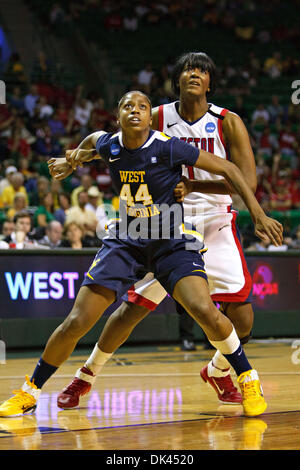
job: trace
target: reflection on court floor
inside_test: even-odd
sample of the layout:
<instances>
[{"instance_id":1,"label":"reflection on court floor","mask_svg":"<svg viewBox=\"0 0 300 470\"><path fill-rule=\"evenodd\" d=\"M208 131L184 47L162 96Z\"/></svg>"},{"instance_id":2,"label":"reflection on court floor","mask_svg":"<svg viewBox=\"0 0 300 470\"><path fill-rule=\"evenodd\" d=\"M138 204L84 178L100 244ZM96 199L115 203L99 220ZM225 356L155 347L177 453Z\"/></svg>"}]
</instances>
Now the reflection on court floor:
<instances>
[{"instance_id":1,"label":"reflection on court floor","mask_svg":"<svg viewBox=\"0 0 300 470\"><path fill-rule=\"evenodd\" d=\"M82 399L78 408L69 410L62 410L57 407L57 396L70 381L76 369L86 357L72 356L44 386L35 414L13 418L0 418L0 450L28 450L32 449L59 450L206 450L241 450L300 449L300 373L299 364L291 360L294 350L290 344L253 344L247 345L248 357L259 371L268 407L264 414L255 418L245 418L241 405L219 405L214 391L200 380L199 371L207 361L208 353L200 348L194 353L186 353L170 349L143 352L133 348L131 353L118 355L106 365L101 375L96 381L91 392ZM23 373L35 368L36 358L9 359L0 369L0 401L4 400L12 390L20 387L24 378Z\"/></svg>"}]
</instances>

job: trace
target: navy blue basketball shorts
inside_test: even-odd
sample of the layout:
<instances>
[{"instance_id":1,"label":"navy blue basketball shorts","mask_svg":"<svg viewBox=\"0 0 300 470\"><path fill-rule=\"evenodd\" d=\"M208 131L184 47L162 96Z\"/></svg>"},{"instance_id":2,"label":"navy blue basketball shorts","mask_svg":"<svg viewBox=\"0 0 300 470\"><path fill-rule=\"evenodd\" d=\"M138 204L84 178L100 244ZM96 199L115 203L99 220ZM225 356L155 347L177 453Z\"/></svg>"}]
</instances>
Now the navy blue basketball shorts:
<instances>
[{"instance_id":1,"label":"navy blue basketball shorts","mask_svg":"<svg viewBox=\"0 0 300 470\"><path fill-rule=\"evenodd\" d=\"M187 241L191 241L184 236L180 239L136 240L128 238L126 240L108 238L103 240L103 245L96 255L83 281L82 286L97 284L112 290L116 292L116 300L122 297L132 286L136 282L142 279L149 272L153 272L155 277L170 295L172 295L176 283L182 278L189 276L199 276L207 280L202 252L205 251L202 244L199 250L196 243L194 249L187 249Z\"/></svg>"}]
</instances>

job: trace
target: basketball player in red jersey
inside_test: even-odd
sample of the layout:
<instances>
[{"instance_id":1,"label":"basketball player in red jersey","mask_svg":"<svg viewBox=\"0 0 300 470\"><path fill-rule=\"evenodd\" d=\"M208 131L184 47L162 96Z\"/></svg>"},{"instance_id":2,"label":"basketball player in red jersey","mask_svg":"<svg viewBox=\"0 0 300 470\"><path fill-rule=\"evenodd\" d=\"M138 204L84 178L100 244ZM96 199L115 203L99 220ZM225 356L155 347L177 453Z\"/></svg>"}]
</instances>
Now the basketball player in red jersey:
<instances>
[{"instance_id":1,"label":"basketball player in red jersey","mask_svg":"<svg viewBox=\"0 0 300 470\"><path fill-rule=\"evenodd\" d=\"M250 339L254 316L251 304L251 290L252 284L243 253L236 224L236 212L231 208L233 190L224 179L195 168L183 168L183 174L190 179L188 185L178 184L177 195L180 200L185 193L184 204L185 220L191 222L204 236L205 244L208 249L204 257L212 299L220 303L222 311L230 318L242 343L246 343ZM239 168L254 193L256 189L256 171L254 158L246 128L238 115L208 102L208 96L212 94L215 88L215 66L210 58L204 53L188 53L179 58L175 65L172 78L174 91L179 95L179 100L154 109L152 128L160 130L171 136L176 136L192 145L215 154L222 158L230 158ZM89 391L97 375L119 346L125 342L134 328L150 311L155 309L165 296L166 292L150 272L144 279L136 284L129 292L122 305L109 318L97 344L83 368L79 369L70 385L65 388L58 398L58 405L63 408L77 406L80 397ZM201 370L200 374L203 380L213 387L221 403L240 404L242 399L230 376L230 364L220 352L217 350L211 362Z\"/></svg>"}]
</instances>

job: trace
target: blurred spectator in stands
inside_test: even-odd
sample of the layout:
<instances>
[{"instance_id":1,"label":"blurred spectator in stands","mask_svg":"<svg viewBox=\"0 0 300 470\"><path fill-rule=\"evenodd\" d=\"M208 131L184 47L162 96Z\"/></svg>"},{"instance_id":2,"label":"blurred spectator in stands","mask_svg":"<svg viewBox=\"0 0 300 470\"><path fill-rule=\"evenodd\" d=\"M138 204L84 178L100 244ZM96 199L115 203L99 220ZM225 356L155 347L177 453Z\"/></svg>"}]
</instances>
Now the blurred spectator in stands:
<instances>
[{"instance_id":1,"label":"blurred spectator in stands","mask_svg":"<svg viewBox=\"0 0 300 470\"><path fill-rule=\"evenodd\" d=\"M21 61L20 55L17 53L13 53L10 57L5 73L5 77L7 81L11 84L18 85L16 84L23 85L24 85L26 81L26 76L24 67Z\"/></svg>"},{"instance_id":2,"label":"blurred spectator in stands","mask_svg":"<svg viewBox=\"0 0 300 470\"><path fill-rule=\"evenodd\" d=\"M265 160L261 154L256 155L256 162L257 184L256 197L258 201L267 213L271 209L269 204L270 198L272 191L272 175L271 168L265 162Z\"/></svg>"},{"instance_id":3,"label":"blurred spectator in stands","mask_svg":"<svg viewBox=\"0 0 300 470\"><path fill-rule=\"evenodd\" d=\"M267 126L269 125L265 126L262 133L259 138L258 147L258 149L259 153L263 155L263 157L270 160L271 159L274 152L278 150L278 142L277 135L273 133L271 133L271 130L269 126Z\"/></svg>"},{"instance_id":4,"label":"blurred spectator in stands","mask_svg":"<svg viewBox=\"0 0 300 470\"><path fill-rule=\"evenodd\" d=\"M170 73L167 66L164 64L160 69L158 73L158 75L159 81L165 95L171 99L175 98L174 92L172 87L172 83Z\"/></svg>"},{"instance_id":5,"label":"blurred spectator in stands","mask_svg":"<svg viewBox=\"0 0 300 470\"><path fill-rule=\"evenodd\" d=\"M291 239L291 243L290 247L291 249L295 249L300 250L300 224L299 227L298 225L294 231L293 231Z\"/></svg>"},{"instance_id":6,"label":"blurred spectator in stands","mask_svg":"<svg viewBox=\"0 0 300 470\"><path fill-rule=\"evenodd\" d=\"M56 139L60 138L66 134L66 130L63 123L59 117L57 110L54 110L53 114L49 117L48 121L48 125L51 131L52 136Z\"/></svg>"},{"instance_id":7,"label":"blurred spectator in stands","mask_svg":"<svg viewBox=\"0 0 300 470\"><path fill-rule=\"evenodd\" d=\"M12 175L18 171L16 167L12 165L10 165L6 168L5 173L5 177L1 179L0 184L0 198L5 188L11 185L11 183Z\"/></svg>"},{"instance_id":8,"label":"blurred spectator in stands","mask_svg":"<svg viewBox=\"0 0 300 470\"><path fill-rule=\"evenodd\" d=\"M50 191L47 193L42 197L40 205L37 208L34 213L34 226L37 227L46 227L53 219L54 221L54 205L53 196L51 192Z\"/></svg>"},{"instance_id":9,"label":"blurred spectator in stands","mask_svg":"<svg viewBox=\"0 0 300 470\"><path fill-rule=\"evenodd\" d=\"M290 103L288 108L287 115L288 120L293 123L300 123L300 108L299 104Z\"/></svg>"},{"instance_id":10,"label":"blurred spectator in stands","mask_svg":"<svg viewBox=\"0 0 300 470\"><path fill-rule=\"evenodd\" d=\"M36 107L37 107L40 96L39 97L38 89L37 85L33 84L32 84L28 93L25 95L24 102L26 112L28 113L30 117L33 117L35 112Z\"/></svg>"},{"instance_id":11,"label":"blurred spectator in stands","mask_svg":"<svg viewBox=\"0 0 300 470\"><path fill-rule=\"evenodd\" d=\"M280 52L274 52L271 57L267 58L264 63L264 72L271 78L277 78L281 76L283 65L283 63Z\"/></svg>"},{"instance_id":12,"label":"blurred spectator in stands","mask_svg":"<svg viewBox=\"0 0 300 470\"><path fill-rule=\"evenodd\" d=\"M44 119L48 119L53 114L54 110L52 106L47 102L47 98L44 96L40 96L40 97L37 104L36 109L39 118L43 120Z\"/></svg>"},{"instance_id":13,"label":"blurred spectator in stands","mask_svg":"<svg viewBox=\"0 0 300 470\"><path fill-rule=\"evenodd\" d=\"M271 38L271 35L269 31L265 29L260 31L257 34L257 39L261 44L265 44L270 42Z\"/></svg>"},{"instance_id":14,"label":"blurred spectator in stands","mask_svg":"<svg viewBox=\"0 0 300 470\"><path fill-rule=\"evenodd\" d=\"M110 33L116 32L117 31L121 31L123 28L123 19L119 12L119 7L115 7L111 9L111 11L106 15L105 20L105 29Z\"/></svg>"},{"instance_id":15,"label":"blurred spectator in stands","mask_svg":"<svg viewBox=\"0 0 300 470\"><path fill-rule=\"evenodd\" d=\"M297 141L295 132L293 132L291 123L289 122L288 122L279 133L279 148L283 158L285 157L289 159L289 161L293 157L295 157L297 149L298 149L298 143Z\"/></svg>"},{"instance_id":16,"label":"blurred spectator in stands","mask_svg":"<svg viewBox=\"0 0 300 470\"><path fill-rule=\"evenodd\" d=\"M138 83L138 84L142 90L146 93L150 93L151 89L150 88L151 80L154 73L152 66L152 64L148 62L145 65L139 72L137 77Z\"/></svg>"},{"instance_id":17,"label":"blurred spectator in stands","mask_svg":"<svg viewBox=\"0 0 300 470\"><path fill-rule=\"evenodd\" d=\"M64 192L58 195L58 201L59 205L58 209L55 210L53 215L54 215L55 220L59 221L60 222L62 226L64 226L66 218L66 214L67 214L71 206L71 198L69 194Z\"/></svg>"},{"instance_id":18,"label":"blurred spectator in stands","mask_svg":"<svg viewBox=\"0 0 300 470\"><path fill-rule=\"evenodd\" d=\"M50 59L49 59L44 51L39 51L34 62L33 67L34 76L37 81L45 83L49 83L49 82L51 78L51 73L53 65L51 63Z\"/></svg>"},{"instance_id":19,"label":"blurred spectator in stands","mask_svg":"<svg viewBox=\"0 0 300 470\"><path fill-rule=\"evenodd\" d=\"M96 213L98 206L103 204L103 194L101 193L100 192L96 186L91 186L88 190L87 192L88 196L88 201L86 205L85 204L85 209L89 210L95 213Z\"/></svg>"},{"instance_id":20,"label":"blurred spectator in stands","mask_svg":"<svg viewBox=\"0 0 300 470\"><path fill-rule=\"evenodd\" d=\"M236 20L236 25L234 30L237 38L244 42L248 42L252 40L254 38L255 30L255 29L252 23L248 18L247 16L242 16Z\"/></svg>"},{"instance_id":21,"label":"blurred spectator in stands","mask_svg":"<svg viewBox=\"0 0 300 470\"><path fill-rule=\"evenodd\" d=\"M11 127L11 132L6 135L10 138L14 129L18 130L21 138L26 140L27 143L31 145L35 140L34 136L32 134L26 126L24 117L17 115Z\"/></svg>"},{"instance_id":22,"label":"blurred spectator in stands","mask_svg":"<svg viewBox=\"0 0 300 470\"><path fill-rule=\"evenodd\" d=\"M76 105L75 103L74 112L74 119L79 125L81 134L86 135L88 131L88 125L90 117L91 111L91 110L86 99L82 98Z\"/></svg>"},{"instance_id":23,"label":"blurred spectator in stands","mask_svg":"<svg viewBox=\"0 0 300 470\"><path fill-rule=\"evenodd\" d=\"M13 126L12 130L11 137L8 138L7 143L7 147L12 157L13 158L17 161L22 157L28 158L32 155L32 150L30 145L25 138L22 138L22 130L21 128L17 126Z\"/></svg>"},{"instance_id":24,"label":"blurred spectator in stands","mask_svg":"<svg viewBox=\"0 0 300 470\"><path fill-rule=\"evenodd\" d=\"M55 136L53 136L50 127L46 125L38 131L37 139L33 146L35 151L41 156L47 157L58 156L61 152L61 145Z\"/></svg>"},{"instance_id":25,"label":"blurred spectator in stands","mask_svg":"<svg viewBox=\"0 0 300 470\"><path fill-rule=\"evenodd\" d=\"M88 202L88 192L85 190L81 190L78 195L78 205L70 208L66 216L66 224L69 224L71 222L77 222L85 229L85 234L94 238L97 225L97 220L96 216L94 212L86 209L86 205Z\"/></svg>"},{"instance_id":26,"label":"blurred spectator in stands","mask_svg":"<svg viewBox=\"0 0 300 470\"><path fill-rule=\"evenodd\" d=\"M129 7L124 13L123 22L123 26L125 31L133 32L137 31L139 24L137 15L134 13L133 9Z\"/></svg>"},{"instance_id":27,"label":"blurred spectator in stands","mask_svg":"<svg viewBox=\"0 0 300 470\"><path fill-rule=\"evenodd\" d=\"M267 251L270 244L270 242L268 241L262 240L257 238L257 239L246 248L245 251Z\"/></svg>"},{"instance_id":28,"label":"blurred spectator in stands","mask_svg":"<svg viewBox=\"0 0 300 470\"><path fill-rule=\"evenodd\" d=\"M30 205L30 195L32 191L35 191L36 187L38 174L36 172L33 167L33 160L23 157L24 158L19 158L18 163L19 167L19 171L23 174L24 178L24 185L26 189L28 195L29 203Z\"/></svg>"},{"instance_id":29,"label":"blurred spectator in stands","mask_svg":"<svg viewBox=\"0 0 300 470\"><path fill-rule=\"evenodd\" d=\"M29 194L29 201L31 206L38 206L41 204L45 194L47 194L50 190L50 184L49 180L45 177L40 175L37 179L36 184L36 189L30 193Z\"/></svg>"},{"instance_id":30,"label":"blurred spectator in stands","mask_svg":"<svg viewBox=\"0 0 300 470\"><path fill-rule=\"evenodd\" d=\"M292 208L298 210L300 210L300 181L299 177L293 181L291 185L292 201Z\"/></svg>"},{"instance_id":31,"label":"blurred spectator in stands","mask_svg":"<svg viewBox=\"0 0 300 470\"><path fill-rule=\"evenodd\" d=\"M137 17L141 19L145 17L145 15L147 15L150 10L148 3L146 0L139 0L136 2L135 11Z\"/></svg>"},{"instance_id":32,"label":"blurred spectator in stands","mask_svg":"<svg viewBox=\"0 0 300 470\"><path fill-rule=\"evenodd\" d=\"M295 57L287 56L283 61L283 67L282 65L283 70L283 74L287 76L296 76L299 72L299 60Z\"/></svg>"},{"instance_id":33,"label":"blurred spectator in stands","mask_svg":"<svg viewBox=\"0 0 300 470\"><path fill-rule=\"evenodd\" d=\"M24 98L22 95L21 87L19 86L15 86L12 91L11 93L8 93L7 100L8 103L19 112L23 113L25 109Z\"/></svg>"},{"instance_id":34,"label":"blurred spectator in stands","mask_svg":"<svg viewBox=\"0 0 300 470\"><path fill-rule=\"evenodd\" d=\"M248 112L245 106L244 105L244 98L241 96L237 96L235 99L235 104L233 107L232 111L236 113L242 119L245 124L249 123L248 122L249 117L248 116Z\"/></svg>"},{"instance_id":35,"label":"blurred spectator in stands","mask_svg":"<svg viewBox=\"0 0 300 470\"><path fill-rule=\"evenodd\" d=\"M52 220L54 221L51 221L46 225L44 237L39 240L38 239L39 244L46 246L47 246L52 249L58 248L62 245L63 228L62 224L58 221L56 220Z\"/></svg>"},{"instance_id":36,"label":"blurred spectator in stands","mask_svg":"<svg viewBox=\"0 0 300 470\"><path fill-rule=\"evenodd\" d=\"M6 216L9 220L13 220L14 216L19 212L26 209L27 207L26 195L21 192L19 192L15 194L15 195L13 203L13 206L7 211Z\"/></svg>"},{"instance_id":37,"label":"blurred spectator in stands","mask_svg":"<svg viewBox=\"0 0 300 470\"><path fill-rule=\"evenodd\" d=\"M3 225L2 223L2 228L1 232L0 239L3 240L11 235L15 228L15 224L13 220L4 220Z\"/></svg>"},{"instance_id":38,"label":"blurred spectator in stands","mask_svg":"<svg viewBox=\"0 0 300 470\"><path fill-rule=\"evenodd\" d=\"M24 194L26 198L26 206L28 203L28 197L27 192L24 186L24 177L22 173L18 172L15 172L11 175L10 180L10 185L4 188L1 197L3 205L5 208L9 208L13 206L14 199L16 194L20 192Z\"/></svg>"},{"instance_id":39,"label":"blurred spectator in stands","mask_svg":"<svg viewBox=\"0 0 300 470\"><path fill-rule=\"evenodd\" d=\"M98 98L91 112L90 119L90 127L94 130L106 130L109 123L112 117L111 113L106 110L103 98Z\"/></svg>"},{"instance_id":40,"label":"blurred spectator in stands","mask_svg":"<svg viewBox=\"0 0 300 470\"><path fill-rule=\"evenodd\" d=\"M88 191L89 188L92 187L92 186L94 182L92 178L89 174L83 174L81 177L81 184L72 191L71 196L71 200L72 206L78 206L78 195L82 190Z\"/></svg>"},{"instance_id":41,"label":"blurred spectator in stands","mask_svg":"<svg viewBox=\"0 0 300 470\"><path fill-rule=\"evenodd\" d=\"M219 24L220 16L219 18L220 13L218 9L218 8L213 6L213 7L207 9L204 15L203 16L202 21L204 24L208 24L210 26L216 26Z\"/></svg>"},{"instance_id":42,"label":"blurred spectator in stands","mask_svg":"<svg viewBox=\"0 0 300 470\"><path fill-rule=\"evenodd\" d=\"M236 21L235 17L231 11L225 10L221 17L220 18L219 24L225 29L229 30L234 30L234 29L236 25Z\"/></svg>"},{"instance_id":43,"label":"blurred spectator in stands","mask_svg":"<svg viewBox=\"0 0 300 470\"><path fill-rule=\"evenodd\" d=\"M4 241L8 243L10 248L15 248L19 249L28 248L34 248L38 246L38 243L32 238L30 234L32 227L32 221L31 214L26 211L22 211L15 215L14 220L15 227L13 232L11 234L4 238Z\"/></svg>"},{"instance_id":44,"label":"blurred spectator in stands","mask_svg":"<svg viewBox=\"0 0 300 470\"><path fill-rule=\"evenodd\" d=\"M63 125L65 129L67 128L69 120L69 115L70 111L67 107L65 103L62 101L60 101L57 106L56 110L57 118Z\"/></svg>"},{"instance_id":45,"label":"blurred spectator in stands","mask_svg":"<svg viewBox=\"0 0 300 470\"><path fill-rule=\"evenodd\" d=\"M84 229L82 225L78 222L74 220L70 222L66 222L64 229L64 239L63 239L60 247L77 249L81 249L85 247L90 247L91 245L89 240L84 235Z\"/></svg>"},{"instance_id":46,"label":"blurred spectator in stands","mask_svg":"<svg viewBox=\"0 0 300 470\"><path fill-rule=\"evenodd\" d=\"M112 181L109 170L107 166L103 160L99 160L98 162L97 169L97 174L95 175L95 179L97 183L99 190L103 193L105 198L110 199L112 196Z\"/></svg>"},{"instance_id":47,"label":"blurred spectator in stands","mask_svg":"<svg viewBox=\"0 0 300 470\"><path fill-rule=\"evenodd\" d=\"M86 209L94 212L95 213L98 224L97 225L97 230L104 231L105 229L106 224L108 223L108 219L106 215L102 197L103 197L103 194L99 191L97 187L93 186L88 190L88 202L85 207Z\"/></svg>"},{"instance_id":48,"label":"blurred spectator in stands","mask_svg":"<svg viewBox=\"0 0 300 470\"><path fill-rule=\"evenodd\" d=\"M252 116L252 125L255 126L266 126L269 122L270 118L269 113L265 107L263 103L260 103L256 108L253 113Z\"/></svg>"},{"instance_id":49,"label":"blurred spectator in stands","mask_svg":"<svg viewBox=\"0 0 300 470\"><path fill-rule=\"evenodd\" d=\"M50 191L53 197L53 206L54 210L58 209L59 207L59 203L58 198L59 194L63 191L62 183L63 182L55 179L51 179L50 182Z\"/></svg>"},{"instance_id":50,"label":"blurred spectator in stands","mask_svg":"<svg viewBox=\"0 0 300 470\"><path fill-rule=\"evenodd\" d=\"M291 192L287 186L286 186L284 181L280 180L278 180L276 186L273 190L270 200L271 209L275 211L287 211L291 209L292 207L292 196Z\"/></svg>"},{"instance_id":51,"label":"blurred spectator in stands","mask_svg":"<svg viewBox=\"0 0 300 470\"><path fill-rule=\"evenodd\" d=\"M281 122L284 116L284 109L282 105L281 105L279 101L279 97L276 95L272 95L271 99L271 103L267 106L267 110L269 114L270 118L270 123L273 124L277 122L279 118Z\"/></svg>"},{"instance_id":52,"label":"blurred spectator in stands","mask_svg":"<svg viewBox=\"0 0 300 470\"><path fill-rule=\"evenodd\" d=\"M16 109L12 108L8 105L1 105L0 108L0 130L1 136L5 136L5 130L9 128L14 122L15 121L17 112Z\"/></svg>"},{"instance_id":53,"label":"blurred spectator in stands","mask_svg":"<svg viewBox=\"0 0 300 470\"><path fill-rule=\"evenodd\" d=\"M62 7L60 3L57 2L52 5L49 16L50 23L52 26L55 32L59 34L63 32L66 25L69 22L70 18Z\"/></svg>"},{"instance_id":54,"label":"blurred spectator in stands","mask_svg":"<svg viewBox=\"0 0 300 470\"><path fill-rule=\"evenodd\" d=\"M251 51L249 54L248 59L249 69L252 76L257 77L258 77L261 72L261 63L259 59L256 55L255 52Z\"/></svg>"}]
</instances>

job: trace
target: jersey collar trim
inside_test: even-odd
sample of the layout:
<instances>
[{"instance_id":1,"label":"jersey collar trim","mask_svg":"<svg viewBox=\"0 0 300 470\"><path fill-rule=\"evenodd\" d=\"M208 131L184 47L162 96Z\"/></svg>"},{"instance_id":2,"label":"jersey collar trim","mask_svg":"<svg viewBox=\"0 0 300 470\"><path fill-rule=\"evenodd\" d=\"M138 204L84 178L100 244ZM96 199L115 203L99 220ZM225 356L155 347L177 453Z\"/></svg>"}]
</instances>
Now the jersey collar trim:
<instances>
[{"instance_id":1,"label":"jersey collar trim","mask_svg":"<svg viewBox=\"0 0 300 470\"><path fill-rule=\"evenodd\" d=\"M152 130L151 129L148 138L144 144L136 149L130 150L125 148L123 141L122 131L119 131L115 136L118 138L120 146L125 149L129 152L135 152L139 150L143 149L150 146L154 140L155 138L155 132Z\"/></svg>"},{"instance_id":2,"label":"jersey collar trim","mask_svg":"<svg viewBox=\"0 0 300 470\"><path fill-rule=\"evenodd\" d=\"M208 108L207 112L203 114L200 118L192 122L188 121L183 118L182 117L179 113L179 101L175 101L177 102L174 102L174 106L177 113L180 119L186 123L190 126L194 125L195 124L200 121L200 120L204 118L204 117L209 111L211 107L211 105L212 104L208 103Z\"/></svg>"}]
</instances>

